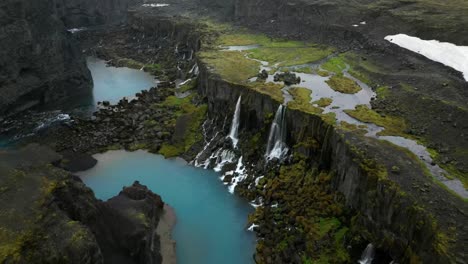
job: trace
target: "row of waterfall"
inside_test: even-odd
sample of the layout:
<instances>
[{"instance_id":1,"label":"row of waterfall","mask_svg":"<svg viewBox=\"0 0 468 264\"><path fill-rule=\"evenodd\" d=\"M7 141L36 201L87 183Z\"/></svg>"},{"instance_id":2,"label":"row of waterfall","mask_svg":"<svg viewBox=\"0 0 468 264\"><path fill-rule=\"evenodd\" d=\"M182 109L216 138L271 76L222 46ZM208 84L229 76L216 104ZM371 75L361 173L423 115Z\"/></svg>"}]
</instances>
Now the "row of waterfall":
<instances>
[{"instance_id":1,"label":"row of waterfall","mask_svg":"<svg viewBox=\"0 0 468 264\"><path fill-rule=\"evenodd\" d=\"M227 138L231 139L233 148L215 147L222 138L219 131L213 130L213 125L215 125L215 120L206 121L203 125L203 133L205 141L205 146L192 162L194 166L206 169L212 168L215 171L224 173L220 178L224 180L229 175L229 181L224 183L229 186L229 192L234 193L235 187L247 177L246 164L243 163L243 157L238 155L234 149L238 148L242 97L239 96L232 119L231 127ZM271 126L265 153L264 156L267 161L274 159L281 159L285 157L289 150L285 142L287 133L286 126L286 107L281 104L278 108ZM237 164L236 169L229 171L222 171L226 164ZM224 126L220 131L224 131ZM227 123L225 118L224 125Z\"/></svg>"},{"instance_id":2,"label":"row of waterfall","mask_svg":"<svg viewBox=\"0 0 468 264\"><path fill-rule=\"evenodd\" d=\"M241 100L241 96L239 96L236 106L236 108L233 117L231 127L231 129L228 137L231 138L233 145L234 149L235 148L237 147L238 139L238 134L240 119L240 114Z\"/></svg>"},{"instance_id":3,"label":"row of waterfall","mask_svg":"<svg viewBox=\"0 0 468 264\"><path fill-rule=\"evenodd\" d=\"M288 148L285 142L287 133L286 126L286 108L281 104L278 108L271 126L266 150L265 157L268 161L274 158L280 159L284 157L287 153L289 149Z\"/></svg>"}]
</instances>

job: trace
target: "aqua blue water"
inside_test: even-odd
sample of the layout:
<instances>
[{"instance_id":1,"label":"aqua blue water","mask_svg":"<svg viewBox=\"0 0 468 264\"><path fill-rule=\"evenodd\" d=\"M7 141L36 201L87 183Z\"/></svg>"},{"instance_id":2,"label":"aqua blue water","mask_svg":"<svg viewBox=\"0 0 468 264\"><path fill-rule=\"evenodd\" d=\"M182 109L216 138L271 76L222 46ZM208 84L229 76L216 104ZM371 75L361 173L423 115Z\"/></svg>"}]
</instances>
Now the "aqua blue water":
<instances>
[{"instance_id":1,"label":"aqua blue water","mask_svg":"<svg viewBox=\"0 0 468 264\"><path fill-rule=\"evenodd\" d=\"M92 57L87 57L87 64L92 76L94 84L93 92L94 102L102 101L106 100L112 103L116 103L124 97L133 97L138 92L155 86L156 85L154 77L148 73L143 71L123 67L119 68L113 67L107 67L105 61Z\"/></svg>"},{"instance_id":2,"label":"aqua blue water","mask_svg":"<svg viewBox=\"0 0 468 264\"><path fill-rule=\"evenodd\" d=\"M125 186L131 185L136 179L156 193L162 196L163 200L176 210L177 222L173 233L173 237L177 244L177 263L182 264L246 264L253 263L252 256L254 252L255 240L254 234L246 230L246 219L252 209L248 203L230 194L218 178L218 174L213 171L205 170L187 165L183 160L167 160L160 156L141 151L131 153L123 151L113 151L94 156L98 161L97 166L87 171L79 173L80 177L95 193L99 199L106 200L116 195Z\"/></svg>"},{"instance_id":3,"label":"aqua blue water","mask_svg":"<svg viewBox=\"0 0 468 264\"><path fill-rule=\"evenodd\" d=\"M29 121L29 126L22 127L20 131L12 131L7 135L0 135L0 148L4 148L16 142L15 136L21 138L35 132L36 128L44 125L45 122L52 119L59 114L64 113L87 118L97 109L97 102L108 101L113 104L125 97L134 97L136 93L150 88L156 86L156 79L148 73L143 71L122 67L123 68L108 67L104 61L93 57L87 57L87 64L92 76L94 85L92 95L87 96L70 98L64 102L50 103L46 106L34 110L34 114L26 113L17 117ZM48 127L44 126L44 130ZM37 116L43 116L42 118Z\"/></svg>"}]
</instances>

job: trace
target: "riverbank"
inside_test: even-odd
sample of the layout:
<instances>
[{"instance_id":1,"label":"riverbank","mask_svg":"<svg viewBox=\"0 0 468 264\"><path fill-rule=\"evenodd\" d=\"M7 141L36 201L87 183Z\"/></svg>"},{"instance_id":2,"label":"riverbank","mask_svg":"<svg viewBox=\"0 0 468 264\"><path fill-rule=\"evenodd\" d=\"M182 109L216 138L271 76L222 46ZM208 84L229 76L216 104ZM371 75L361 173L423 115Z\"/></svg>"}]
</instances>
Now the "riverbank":
<instances>
[{"instance_id":1,"label":"riverbank","mask_svg":"<svg viewBox=\"0 0 468 264\"><path fill-rule=\"evenodd\" d=\"M173 209L161 214L156 231L160 236L162 261L173 261L177 255L177 263L183 264L200 263L212 264L225 263L231 264L244 263L251 263L254 250L255 238L254 234L246 229L247 215L252 212L252 207L244 200L230 194L219 180L219 174L210 170L204 170L190 166L184 161L180 159L166 159L162 156L139 150L132 152L121 150L115 150L93 155L98 161L97 166L78 174L84 183L91 188L99 199L106 200L122 187L128 185L137 180L162 197ZM178 217L175 225L175 216Z\"/></svg>"},{"instance_id":2,"label":"riverbank","mask_svg":"<svg viewBox=\"0 0 468 264\"><path fill-rule=\"evenodd\" d=\"M334 83L339 85L345 76L342 67L350 67L348 73L365 83L377 94L377 99L365 101L367 107L352 105L357 109L345 109L364 122L381 124L387 133L423 141L443 152L444 156L459 156L446 161L445 165L453 165L464 172L464 127L465 110L459 107L465 98L459 76L450 70L414 55L389 47L361 47L362 36L335 31L347 37L337 42L353 41L356 51L346 52L330 44L334 39L326 39L322 46L301 41L279 40L254 32L241 30L237 37L244 42L237 45L262 43L263 47L256 46L246 53L259 61L245 61L245 53L219 50L219 35L228 36L239 28L199 18L167 16L161 8L132 11L129 26L103 32L92 32L91 48L95 40L105 39L95 50L115 65L137 65L164 76L167 81L161 86L139 94L134 102L122 101L98 112L92 120L75 119L72 125L49 130L46 134L33 139L53 145L57 150L95 153L115 149L147 149L169 157L180 156L198 166L219 171L229 190L248 199L257 209L249 218L251 229L259 236L255 257L257 263L354 262L370 241L385 258L400 262L448 263L466 259L462 241L468 236L465 226L467 207L466 202L444 189L423 167L419 158L395 146L364 135L362 126L336 122L334 113L347 113L335 107L331 113L322 112L319 104L327 105L327 98L309 98L315 89L289 89L281 83L249 82L251 77L266 76L258 73L266 60L270 66L294 66L303 51L307 50L307 60L319 59L319 64L329 62L324 72L311 67L303 71L325 79L324 75L336 76ZM428 113L426 101L429 96L432 108L441 110ZM178 89L189 93L188 97L178 97ZM283 150L280 154L271 155L269 148ZM441 92L439 83L447 83L445 92ZM158 65L161 58L172 63ZM449 151L439 143L450 144ZM288 93L293 100L283 101ZM237 127L237 133L231 133L233 127ZM328 30L321 30L322 38ZM171 10L180 11L176 5ZM453 112L453 117L443 119ZM256 43L244 43L253 39Z\"/></svg>"},{"instance_id":3,"label":"riverbank","mask_svg":"<svg viewBox=\"0 0 468 264\"><path fill-rule=\"evenodd\" d=\"M176 241L173 240L172 235L172 231L176 223L176 217L175 212L173 208L167 204L165 204L163 213L161 217L156 231L160 238L162 260L162 264L173 264L177 263L176 252Z\"/></svg>"}]
</instances>

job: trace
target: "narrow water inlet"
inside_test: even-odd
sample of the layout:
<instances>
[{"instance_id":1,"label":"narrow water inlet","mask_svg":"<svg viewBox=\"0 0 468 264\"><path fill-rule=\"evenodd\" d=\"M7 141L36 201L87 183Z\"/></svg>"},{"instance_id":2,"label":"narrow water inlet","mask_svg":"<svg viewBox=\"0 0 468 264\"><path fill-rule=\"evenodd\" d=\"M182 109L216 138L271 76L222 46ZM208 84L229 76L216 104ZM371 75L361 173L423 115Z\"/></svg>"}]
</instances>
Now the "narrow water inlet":
<instances>
[{"instance_id":1,"label":"narrow water inlet","mask_svg":"<svg viewBox=\"0 0 468 264\"><path fill-rule=\"evenodd\" d=\"M177 218L177 222L173 231L173 237L176 242L177 263L182 264L202 263L211 264L225 263L230 264L253 263L253 256L255 249L255 234L247 230L247 216L254 210L247 202L229 193L225 186L218 179L220 175L214 171L190 166L181 159L165 159L161 156L142 151L130 152L120 150L94 155L99 162L94 168L78 174L85 183L94 191L97 198L106 200L119 193L123 186L129 186L136 180L161 196L164 202L174 208Z\"/></svg>"}]
</instances>

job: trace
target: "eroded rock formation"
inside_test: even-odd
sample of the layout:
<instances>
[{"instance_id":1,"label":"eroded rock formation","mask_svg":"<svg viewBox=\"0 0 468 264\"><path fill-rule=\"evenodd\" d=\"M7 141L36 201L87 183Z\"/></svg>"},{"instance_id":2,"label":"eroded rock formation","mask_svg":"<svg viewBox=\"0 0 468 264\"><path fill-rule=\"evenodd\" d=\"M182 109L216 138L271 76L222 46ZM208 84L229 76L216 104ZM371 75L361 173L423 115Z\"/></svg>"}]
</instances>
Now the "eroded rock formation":
<instances>
[{"instance_id":1,"label":"eroded rock formation","mask_svg":"<svg viewBox=\"0 0 468 264\"><path fill-rule=\"evenodd\" d=\"M0 4L0 115L6 112L13 113L38 105L60 100L72 96L89 94L91 90L91 77L84 60L78 47L55 13L53 2L44 0L36 1L12 0L4 0Z\"/></svg>"},{"instance_id":2,"label":"eroded rock formation","mask_svg":"<svg viewBox=\"0 0 468 264\"><path fill-rule=\"evenodd\" d=\"M63 157L47 148L37 145L30 145L20 150L0 153L0 192L2 213L0 219L1 226L0 233L0 262L12 263L129 263L154 264L161 263L159 236L156 231L164 204L159 196L153 193L144 186L136 182L132 186L124 188L119 195L105 202L96 199L92 191L82 183L78 177L72 176L67 172L51 165L51 163L59 163Z\"/></svg>"}]
</instances>

